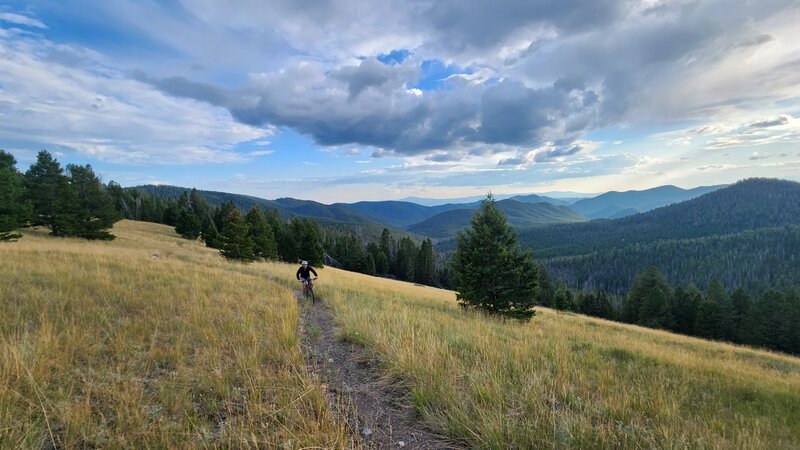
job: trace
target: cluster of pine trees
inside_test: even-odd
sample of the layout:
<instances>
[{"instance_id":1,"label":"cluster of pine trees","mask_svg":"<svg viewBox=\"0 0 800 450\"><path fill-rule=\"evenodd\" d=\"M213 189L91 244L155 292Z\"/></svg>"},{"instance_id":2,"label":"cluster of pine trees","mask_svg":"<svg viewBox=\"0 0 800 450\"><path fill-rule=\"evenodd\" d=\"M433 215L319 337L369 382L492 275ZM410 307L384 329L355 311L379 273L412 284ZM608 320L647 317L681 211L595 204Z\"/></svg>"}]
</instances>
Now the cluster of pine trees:
<instances>
[{"instance_id":1,"label":"cluster of pine trees","mask_svg":"<svg viewBox=\"0 0 800 450\"><path fill-rule=\"evenodd\" d=\"M385 227L378 242L366 242L352 233L335 233L329 232L324 240L325 249L335 265L347 270L373 275L385 276L426 285L447 287L451 285L449 268L443 258L435 252L431 239L426 239L418 246L409 236L403 236L398 239Z\"/></svg>"},{"instance_id":2,"label":"cluster of pine trees","mask_svg":"<svg viewBox=\"0 0 800 450\"><path fill-rule=\"evenodd\" d=\"M65 172L58 161L48 152L43 149L38 155L36 161L24 175L16 169L16 161L12 155L0 149L0 240L15 240L21 236L13 230L28 226L42 226L48 228L52 236L71 236L94 240L98 239L107 240L114 239L113 235L108 231L119 218L112 197L89 165L68 165Z\"/></svg>"},{"instance_id":3,"label":"cluster of pine trees","mask_svg":"<svg viewBox=\"0 0 800 450\"><path fill-rule=\"evenodd\" d=\"M119 213L127 219L155 222L173 226L180 235L188 239L200 238L210 247L220 249L224 257L246 261L269 259L295 263L304 259L314 266L321 266L327 263L352 271L373 275L385 276L432 286L451 287L450 268L443 256L434 250L432 241L428 238L419 245L407 236L397 238L385 227L377 243L361 237L351 230L334 227L324 227L312 219L295 217L286 221L277 209L262 209L254 207L244 214L233 201L227 201L218 207L211 206L197 190L185 191L176 199L155 195L135 189L124 189L113 182L108 186Z\"/></svg>"},{"instance_id":4,"label":"cluster of pine trees","mask_svg":"<svg viewBox=\"0 0 800 450\"><path fill-rule=\"evenodd\" d=\"M320 266L324 265L324 253L318 224L312 220L295 217L289 221L284 220L276 209L263 211L256 206L244 214L231 200L218 207L211 207L195 189L191 191L184 191L178 199L172 200L145 195L135 190L120 190L115 192L118 207L125 213L145 216L145 211L151 211L153 221L174 226L177 233L189 240L201 239L208 247L218 249L224 258L248 262L256 260L278 260L295 263L302 259L308 260L310 264ZM149 205L147 209L141 205Z\"/></svg>"},{"instance_id":5,"label":"cluster of pine trees","mask_svg":"<svg viewBox=\"0 0 800 450\"><path fill-rule=\"evenodd\" d=\"M550 300L547 306L603 318L700 337L762 347L800 355L800 292L795 288L783 290L768 289L759 297L751 297L746 290L739 288L730 293L718 279L712 279L703 293L695 285L673 288L657 268L651 267L637 277L630 291L623 297L614 297L603 291L585 291L574 293L560 280L555 287L545 287L553 294L539 296L543 300Z\"/></svg>"}]
</instances>

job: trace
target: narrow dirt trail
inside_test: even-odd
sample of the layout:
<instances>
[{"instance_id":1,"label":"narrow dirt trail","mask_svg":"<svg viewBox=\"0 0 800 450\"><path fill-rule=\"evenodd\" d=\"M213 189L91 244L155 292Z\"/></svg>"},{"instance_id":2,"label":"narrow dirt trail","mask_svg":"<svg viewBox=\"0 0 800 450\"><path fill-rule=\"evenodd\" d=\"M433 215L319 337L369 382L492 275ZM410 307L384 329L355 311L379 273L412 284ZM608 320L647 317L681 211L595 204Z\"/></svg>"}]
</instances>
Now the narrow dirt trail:
<instances>
[{"instance_id":1,"label":"narrow dirt trail","mask_svg":"<svg viewBox=\"0 0 800 450\"><path fill-rule=\"evenodd\" d=\"M298 293L297 297L302 311L301 318L302 344L308 367L327 387L329 398L336 411L346 410L345 419L363 447L371 449L457 449L464 448L442 437L425 430L400 392L381 383L377 366L364 348L356 344L338 339L331 309L319 299L313 306Z\"/></svg>"}]
</instances>

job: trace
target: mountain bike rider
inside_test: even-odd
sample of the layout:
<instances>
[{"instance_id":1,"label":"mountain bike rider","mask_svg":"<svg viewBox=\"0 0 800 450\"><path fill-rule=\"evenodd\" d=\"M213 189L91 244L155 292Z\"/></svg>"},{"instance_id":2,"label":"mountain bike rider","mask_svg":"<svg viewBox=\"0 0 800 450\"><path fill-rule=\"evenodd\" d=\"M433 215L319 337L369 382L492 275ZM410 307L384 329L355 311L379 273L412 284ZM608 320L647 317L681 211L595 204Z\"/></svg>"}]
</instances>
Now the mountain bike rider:
<instances>
[{"instance_id":1,"label":"mountain bike rider","mask_svg":"<svg viewBox=\"0 0 800 450\"><path fill-rule=\"evenodd\" d=\"M307 261L303 260L301 267L297 270L296 275L297 279L303 283L303 288L304 292L306 291L308 286L311 286L313 289L313 281L311 277L311 272L316 277L318 276L316 272L313 268L309 266Z\"/></svg>"}]
</instances>

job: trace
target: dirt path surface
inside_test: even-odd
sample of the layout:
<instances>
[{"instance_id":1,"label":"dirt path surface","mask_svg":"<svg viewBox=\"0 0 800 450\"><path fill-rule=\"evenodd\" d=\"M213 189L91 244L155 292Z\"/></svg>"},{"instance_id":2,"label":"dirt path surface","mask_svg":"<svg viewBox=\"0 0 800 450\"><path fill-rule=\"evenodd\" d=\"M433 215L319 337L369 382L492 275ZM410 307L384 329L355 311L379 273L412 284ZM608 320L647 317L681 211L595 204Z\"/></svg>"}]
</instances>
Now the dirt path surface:
<instances>
[{"instance_id":1,"label":"dirt path surface","mask_svg":"<svg viewBox=\"0 0 800 450\"><path fill-rule=\"evenodd\" d=\"M372 449L454 449L465 448L424 429L403 397L403 393L392 389L380 381L377 365L364 348L356 344L342 341L337 335L331 310L319 298L314 305L298 296L302 311L301 320L304 353L310 370L326 384L330 400L336 411L348 410L342 414L362 447Z\"/></svg>"}]
</instances>

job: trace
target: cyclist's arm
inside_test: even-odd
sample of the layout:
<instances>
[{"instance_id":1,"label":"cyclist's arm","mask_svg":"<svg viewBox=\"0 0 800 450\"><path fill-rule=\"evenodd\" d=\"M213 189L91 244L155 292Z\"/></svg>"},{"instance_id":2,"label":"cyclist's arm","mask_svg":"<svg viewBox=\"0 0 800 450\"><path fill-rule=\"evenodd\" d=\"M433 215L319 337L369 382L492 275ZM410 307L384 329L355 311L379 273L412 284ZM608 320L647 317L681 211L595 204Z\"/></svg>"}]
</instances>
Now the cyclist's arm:
<instances>
[{"instance_id":1,"label":"cyclist's arm","mask_svg":"<svg viewBox=\"0 0 800 450\"><path fill-rule=\"evenodd\" d=\"M318 276L318 275L314 269L310 267L309 266L310 271L314 274L315 277Z\"/></svg>"},{"instance_id":2,"label":"cyclist's arm","mask_svg":"<svg viewBox=\"0 0 800 450\"><path fill-rule=\"evenodd\" d=\"M297 280L300 280L300 277L301 269L298 269L296 273L296 276Z\"/></svg>"}]
</instances>

